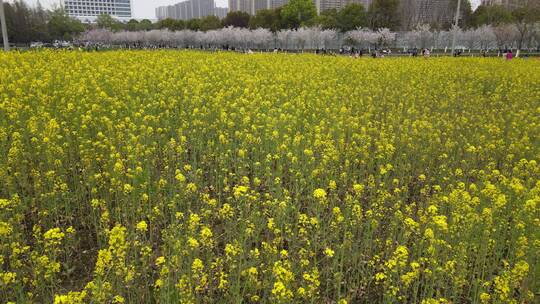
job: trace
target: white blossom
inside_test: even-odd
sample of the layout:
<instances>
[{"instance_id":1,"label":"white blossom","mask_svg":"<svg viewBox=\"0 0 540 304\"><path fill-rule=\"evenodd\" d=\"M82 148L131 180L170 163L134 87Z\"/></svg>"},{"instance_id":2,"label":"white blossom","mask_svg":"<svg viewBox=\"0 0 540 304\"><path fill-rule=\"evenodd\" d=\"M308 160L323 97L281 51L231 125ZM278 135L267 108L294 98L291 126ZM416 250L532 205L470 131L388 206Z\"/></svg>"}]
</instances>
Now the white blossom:
<instances>
[{"instance_id":1,"label":"white blossom","mask_svg":"<svg viewBox=\"0 0 540 304\"><path fill-rule=\"evenodd\" d=\"M91 30L84 33L79 37L80 42L127 46L137 44L149 47L160 45L170 47L188 48L192 47L219 48L226 46L239 49L268 49L274 47L280 47L284 49L295 50L338 48L342 45L342 38L347 40L362 48L380 47L421 48L432 48L447 49L451 47L454 34L456 35L456 49L478 50L513 47L517 45L518 33L514 25L503 25L495 27L487 25L474 29L463 30L457 26L447 31L432 30L429 25L420 24L411 31L398 33L393 32L386 28L375 31L365 28L359 28L340 35L334 30L323 30L319 27L303 27L296 30L283 30L273 33L266 29L260 28L252 30L242 28L228 27L204 32L187 30L176 31L158 30L131 32L127 31L113 32L101 29ZM536 24L524 44L530 48L540 46L540 24Z\"/></svg>"}]
</instances>

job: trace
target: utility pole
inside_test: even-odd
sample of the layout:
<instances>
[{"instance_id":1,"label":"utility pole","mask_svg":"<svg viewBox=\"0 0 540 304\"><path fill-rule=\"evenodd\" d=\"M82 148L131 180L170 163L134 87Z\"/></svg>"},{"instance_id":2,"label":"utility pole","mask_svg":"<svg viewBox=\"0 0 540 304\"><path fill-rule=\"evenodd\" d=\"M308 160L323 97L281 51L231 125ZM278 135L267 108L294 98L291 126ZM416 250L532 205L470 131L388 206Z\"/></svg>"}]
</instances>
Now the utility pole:
<instances>
[{"instance_id":1,"label":"utility pole","mask_svg":"<svg viewBox=\"0 0 540 304\"><path fill-rule=\"evenodd\" d=\"M9 51L8 33L7 32L6 20L4 10L4 5L3 0L0 0L0 19L2 34L4 47L4 51Z\"/></svg>"},{"instance_id":2,"label":"utility pole","mask_svg":"<svg viewBox=\"0 0 540 304\"><path fill-rule=\"evenodd\" d=\"M461 0L458 0L457 9L456 11L453 31L452 46L452 56L454 56L455 52L455 47L457 31L458 26L459 22L460 10L461 4Z\"/></svg>"}]
</instances>

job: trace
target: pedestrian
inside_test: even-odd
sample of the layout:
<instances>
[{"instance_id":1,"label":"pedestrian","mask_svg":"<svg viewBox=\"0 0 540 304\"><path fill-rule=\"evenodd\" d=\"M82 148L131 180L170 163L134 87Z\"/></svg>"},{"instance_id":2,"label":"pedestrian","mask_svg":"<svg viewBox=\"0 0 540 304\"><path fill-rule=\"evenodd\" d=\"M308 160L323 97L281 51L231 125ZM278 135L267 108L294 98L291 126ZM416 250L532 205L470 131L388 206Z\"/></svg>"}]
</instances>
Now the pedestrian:
<instances>
[{"instance_id":1,"label":"pedestrian","mask_svg":"<svg viewBox=\"0 0 540 304\"><path fill-rule=\"evenodd\" d=\"M509 50L506 54L506 60L512 60L513 58L513 54L511 50Z\"/></svg>"}]
</instances>

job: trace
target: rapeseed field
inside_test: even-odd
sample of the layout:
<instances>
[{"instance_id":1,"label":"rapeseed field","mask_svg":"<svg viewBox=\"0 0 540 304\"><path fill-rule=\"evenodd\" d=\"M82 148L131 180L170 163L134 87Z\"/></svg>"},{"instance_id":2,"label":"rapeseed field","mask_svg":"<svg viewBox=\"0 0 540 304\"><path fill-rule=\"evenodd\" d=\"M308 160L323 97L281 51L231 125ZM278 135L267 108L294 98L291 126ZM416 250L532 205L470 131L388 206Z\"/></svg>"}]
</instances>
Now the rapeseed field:
<instances>
[{"instance_id":1,"label":"rapeseed field","mask_svg":"<svg viewBox=\"0 0 540 304\"><path fill-rule=\"evenodd\" d=\"M309 55L208 53L165 51L117 51L94 53L48 51L0 54L0 303L539 303L540 287L540 61L456 58L358 59Z\"/></svg>"}]
</instances>

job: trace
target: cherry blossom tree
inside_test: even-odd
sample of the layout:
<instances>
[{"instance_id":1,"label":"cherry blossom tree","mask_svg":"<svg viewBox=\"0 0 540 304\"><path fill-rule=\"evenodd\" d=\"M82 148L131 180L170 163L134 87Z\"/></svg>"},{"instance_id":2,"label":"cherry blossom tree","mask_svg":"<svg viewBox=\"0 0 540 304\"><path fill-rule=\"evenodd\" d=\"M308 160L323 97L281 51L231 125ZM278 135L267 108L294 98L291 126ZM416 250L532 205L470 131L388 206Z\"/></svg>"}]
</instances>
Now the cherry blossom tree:
<instances>
[{"instance_id":1,"label":"cherry blossom tree","mask_svg":"<svg viewBox=\"0 0 540 304\"><path fill-rule=\"evenodd\" d=\"M503 25L495 27L485 25L475 29L469 29L464 31L457 26L447 31L433 31L429 25L418 25L414 30L397 34L386 28L379 29L375 31L365 28L358 28L348 32L342 37L334 30L328 29L324 30L319 27L302 27L296 30L283 30L273 33L267 29L260 28L252 30L244 28L226 27L221 29L211 30L205 32L188 30L170 31L166 29L158 30L131 32L126 31L114 32L102 29L91 30L82 34L78 39L83 42L105 44L129 47L136 45L142 45L146 47L154 47L158 46L188 48L198 47L211 48L219 48L226 47L240 49L246 49L253 48L262 50L276 46L290 50L296 50L338 48L344 39L350 41L358 47L371 50L372 47L385 47L396 46L405 48L409 47L430 48L450 48L453 36L456 33L456 48L480 49L503 48L515 46L517 39L517 31L514 25ZM526 43L530 47L538 47L540 43L540 24L536 24Z\"/></svg>"},{"instance_id":2,"label":"cherry blossom tree","mask_svg":"<svg viewBox=\"0 0 540 304\"><path fill-rule=\"evenodd\" d=\"M478 42L478 47L482 50L488 50L496 47L496 37L494 33L493 29L491 25L485 25L475 29L477 44Z\"/></svg>"},{"instance_id":3,"label":"cherry blossom tree","mask_svg":"<svg viewBox=\"0 0 540 304\"><path fill-rule=\"evenodd\" d=\"M432 32L431 33L431 28L429 24L419 24L411 31L405 33L405 40L408 47L413 47L426 48L433 47L434 43L434 36Z\"/></svg>"},{"instance_id":4,"label":"cherry blossom tree","mask_svg":"<svg viewBox=\"0 0 540 304\"><path fill-rule=\"evenodd\" d=\"M383 47L387 47L391 45L396 39L396 33L391 31L387 28L382 28L377 31L377 41L379 46Z\"/></svg>"},{"instance_id":5,"label":"cherry blossom tree","mask_svg":"<svg viewBox=\"0 0 540 304\"><path fill-rule=\"evenodd\" d=\"M506 25L501 25L493 28L494 34L496 38L497 43L497 47L501 49L511 48L515 47L516 41L519 34L515 26L510 24Z\"/></svg>"},{"instance_id":6,"label":"cherry blossom tree","mask_svg":"<svg viewBox=\"0 0 540 304\"><path fill-rule=\"evenodd\" d=\"M291 38L292 30L282 30L278 32L277 33L277 40L280 46L280 48L285 49L289 49L289 46L292 39Z\"/></svg>"},{"instance_id":7,"label":"cherry blossom tree","mask_svg":"<svg viewBox=\"0 0 540 304\"><path fill-rule=\"evenodd\" d=\"M273 39L273 34L267 29L259 28L252 31L251 32L252 40L255 45L258 49L267 49L269 44L271 43Z\"/></svg>"},{"instance_id":8,"label":"cherry blossom tree","mask_svg":"<svg viewBox=\"0 0 540 304\"><path fill-rule=\"evenodd\" d=\"M351 31L347 32L345 36L355 42L358 46L362 48L366 48L370 49L372 45L376 44L378 42L378 38L379 38L378 34L374 32L369 29L363 28L358 28L358 29Z\"/></svg>"},{"instance_id":9,"label":"cherry blossom tree","mask_svg":"<svg viewBox=\"0 0 540 304\"><path fill-rule=\"evenodd\" d=\"M322 48L326 49L330 47L331 45L335 45L338 39L338 34L336 30L326 29L328 30L323 30L320 32L320 36L322 43Z\"/></svg>"}]
</instances>

